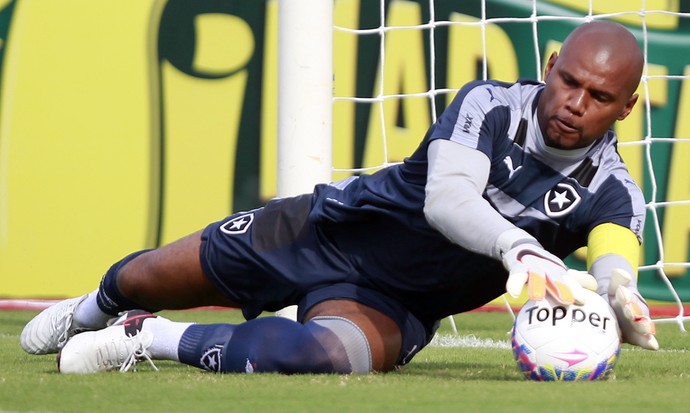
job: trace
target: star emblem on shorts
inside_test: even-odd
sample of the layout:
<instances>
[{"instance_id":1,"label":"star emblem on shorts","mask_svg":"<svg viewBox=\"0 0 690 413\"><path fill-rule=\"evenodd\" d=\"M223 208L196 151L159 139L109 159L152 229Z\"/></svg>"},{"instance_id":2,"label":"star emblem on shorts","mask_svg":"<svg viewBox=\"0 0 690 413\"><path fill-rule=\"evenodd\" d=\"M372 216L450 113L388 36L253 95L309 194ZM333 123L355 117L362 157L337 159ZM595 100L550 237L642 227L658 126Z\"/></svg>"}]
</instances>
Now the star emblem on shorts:
<instances>
[{"instance_id":1,"label":"star emblem on shorts","mask_svg":"<svg viewBox=\"0 0 690 413\"><path fill-rule=\"evenodd\" d=\"M220 227L221 231L227 234L242 234L246 232L251 225L254 219L254 213L242 214L244 215L237 216L226 222Z\"/></svg>"},{"instance_id":2,"label":"star emblem on shorts","mask_svg":"<svg viewBox=\"0 0 690 413\"><path fill-rule=\"evenodd\" d=\"M200 360L200 365L208 371L215 372L221 372L221 362L222 352L223 346L215 345L215 346L208 348L203 354Z\"/></svg>"},{"instance_id":3,"label":"star emblem on shorts","mask_svg":"<svg viewBox=\"0 0 690 413\"><path fill-rule=\"evenodd\" d=\"M556 186L547 192L544 198L544 210L549 217L558 217L563 216L571 212L581 201L581 197L576 188L571 183L558 183Z\"/></svg>"}]
</instances>

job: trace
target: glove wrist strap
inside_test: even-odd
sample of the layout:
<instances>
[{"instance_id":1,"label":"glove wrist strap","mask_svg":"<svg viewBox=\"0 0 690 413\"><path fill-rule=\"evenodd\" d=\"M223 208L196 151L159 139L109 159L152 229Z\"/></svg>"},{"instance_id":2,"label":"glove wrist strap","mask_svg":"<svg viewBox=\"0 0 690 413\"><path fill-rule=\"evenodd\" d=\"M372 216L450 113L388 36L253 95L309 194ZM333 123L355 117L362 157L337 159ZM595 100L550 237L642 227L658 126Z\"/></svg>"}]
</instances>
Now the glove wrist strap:
<instances>
[{"instance_id":1,"label":"glove wrist strap","mask_svg":"<svg viewBox=\"0 0 690 413\"><path fill-rule=\"evenodd\" d=\"M531 244L542 247L540 243L535 238L525 231L519 228L515 227L503 232L499 235L493 249L493 258L502 259L505 253L516 246L523 244Z\"/></svg>"}]
</instances>

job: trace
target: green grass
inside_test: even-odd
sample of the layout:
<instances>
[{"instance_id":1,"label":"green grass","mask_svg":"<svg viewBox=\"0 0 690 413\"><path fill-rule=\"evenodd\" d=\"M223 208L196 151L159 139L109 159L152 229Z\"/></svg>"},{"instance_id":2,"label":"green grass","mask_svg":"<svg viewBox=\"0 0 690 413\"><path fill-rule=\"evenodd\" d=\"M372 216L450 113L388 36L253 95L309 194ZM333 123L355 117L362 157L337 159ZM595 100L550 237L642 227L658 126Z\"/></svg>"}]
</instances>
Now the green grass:
<instances>
[{"instance_id":1,"label":"green grass","mask_svg":"<svg viewBox=\"0 0 690 413\"><path fill-rule=\"evenodd\" d=\"M1 311L0 316L0 412L167 412L390 412L560 412L604 411L609 412L686 412L690 407L690 339L674 325L660 325L657 334L664 350L657 352L641 351L625 345L613 378L604 382L564 383L540 383L526 381L518 370L509 349L427 347L410 364L392 373L364 375L312 375L242 374L216 375L172 362L157 362L161 372L155 372L145 363L139 364L136 372L123 374L114 372L83 376L57 374L54 356L29 356L18 346L18 336L23 326L35 313L28 311ZM471 334L479 338L506 341L511 319L507 313L465 313L454 318L462 334ZM234 311L165 312L170 319L182 321L217 322L239 322L239 313ZM440 332L445 335L452 334L446 321Z\"/></svg>"}]
</instances>

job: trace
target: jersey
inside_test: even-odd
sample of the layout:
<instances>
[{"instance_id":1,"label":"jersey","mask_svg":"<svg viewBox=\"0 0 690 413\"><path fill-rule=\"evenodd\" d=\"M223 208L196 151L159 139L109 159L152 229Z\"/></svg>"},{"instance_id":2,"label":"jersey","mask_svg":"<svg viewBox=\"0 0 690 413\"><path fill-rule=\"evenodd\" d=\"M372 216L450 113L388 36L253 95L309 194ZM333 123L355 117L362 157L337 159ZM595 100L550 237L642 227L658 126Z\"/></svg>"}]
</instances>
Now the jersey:
<instances>
[{"instance_id":1,"label":"jersey","mask_svg":"<svg viewBox=\"0 0 690 413\"><path fill-rule=\"evenodd\" d=\"M588 233L600 223L613 223L632 230L641 242L645 211L642 193L630 176L616 149L616 134L611 130L587 148L565 151L545 146L535 110L544 84L526 81L511 83L476 81L463 87L449 106L430 128L416 151L401 164L392 166L371 175L364 175L329 185L317 185L309 220L323 228L345 254L356 262L366 282L407 304L415 314L424 319L437 319L479 306L503 293L507 274L498 260L468 251L452 243L427 223L423 212L428 161L427 150L429 143L436 139L447 139L480 151L491 160L491 169L483 197L507 220L531 234L548 250L561 258L586 245Z\"/></svg>"}]
</instances>

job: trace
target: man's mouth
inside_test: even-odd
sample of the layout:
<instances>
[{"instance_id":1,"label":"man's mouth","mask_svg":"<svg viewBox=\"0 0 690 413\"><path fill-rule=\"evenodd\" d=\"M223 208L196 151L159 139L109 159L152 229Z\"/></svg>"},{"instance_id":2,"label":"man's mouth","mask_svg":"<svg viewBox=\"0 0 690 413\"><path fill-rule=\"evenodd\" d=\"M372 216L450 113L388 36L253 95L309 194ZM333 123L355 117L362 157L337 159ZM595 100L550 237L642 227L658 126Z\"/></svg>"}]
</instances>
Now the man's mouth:
<instances>
[{"instance_id":1,"label":"man's mouth","mask_svg":"<svg viewBox=\"0 0 690 413\"><path fill-rule=\"evenodd\" d=\"M561 118L557 117L554 118L554 123L557 129L561 132L565 134L574 134L579 133L579 129L576 126L569 122Z\"/></svg>"}]
</instances>

